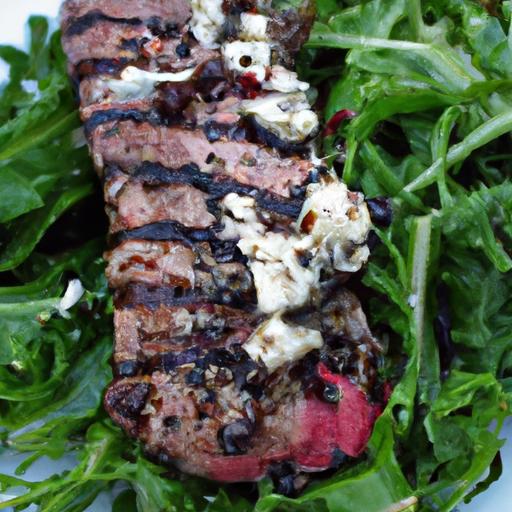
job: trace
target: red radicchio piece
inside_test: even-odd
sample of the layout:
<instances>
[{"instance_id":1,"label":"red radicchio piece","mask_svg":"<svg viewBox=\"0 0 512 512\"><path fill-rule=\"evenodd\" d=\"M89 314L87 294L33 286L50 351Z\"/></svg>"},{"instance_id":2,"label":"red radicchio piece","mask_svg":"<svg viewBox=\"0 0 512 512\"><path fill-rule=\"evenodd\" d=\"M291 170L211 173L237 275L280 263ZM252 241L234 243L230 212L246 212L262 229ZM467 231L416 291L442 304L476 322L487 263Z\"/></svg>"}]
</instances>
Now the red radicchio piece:
<instances>
[{"instance_id":1,"label":"red radicchio piece","mask_svg":"<svg viewBox=\"0 0 512 512\"><path fill-rule=\"evenodd\" d=\"M343 109L335 113L329 120L326 124L323 134L324 136L328 136L332 135L336 132L343 120L354 117L358 114L353 111L347 109Z\"/></svg>"}]
</instances>

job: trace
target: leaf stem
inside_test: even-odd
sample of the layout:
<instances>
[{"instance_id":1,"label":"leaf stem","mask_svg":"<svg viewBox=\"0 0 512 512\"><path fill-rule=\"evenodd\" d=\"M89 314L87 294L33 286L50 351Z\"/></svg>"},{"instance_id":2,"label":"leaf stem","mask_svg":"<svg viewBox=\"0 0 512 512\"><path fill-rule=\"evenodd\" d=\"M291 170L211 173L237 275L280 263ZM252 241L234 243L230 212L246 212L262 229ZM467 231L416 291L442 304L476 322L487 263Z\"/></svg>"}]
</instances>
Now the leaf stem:
<instances>
[{"instance_id":1,"label":"leaf stem","mask_svg":"<svg viewBox=\"0 0 512 512\"><path fill-rule=\"evenodd\" d=\"M427 187L436 181L443 169L447 170L455 164L464 160L475 150L508 132L512 131L512 110L503 114L498 115L485 122L468 135L464 140L459 143L452 146L448 152L445 160L439 158L428 168L414 180L404 187L403 191L412 192Z\"/></svg>"},{"instance_id":2,"label":"leaf stem","mask_svg":"<svg viewBox=\"0 0 512 512\"><path fill-rule=\"evenodd\" d=\"M409 262L410 284L410 291L409 302L413 308L414 330L415 337L418 348L418 354L421 354L421 350L424 340L426 293L426 288L430 258L432 219L431 214L414 218L410 244L410 258Z\"/></svg>"}]
</instances>

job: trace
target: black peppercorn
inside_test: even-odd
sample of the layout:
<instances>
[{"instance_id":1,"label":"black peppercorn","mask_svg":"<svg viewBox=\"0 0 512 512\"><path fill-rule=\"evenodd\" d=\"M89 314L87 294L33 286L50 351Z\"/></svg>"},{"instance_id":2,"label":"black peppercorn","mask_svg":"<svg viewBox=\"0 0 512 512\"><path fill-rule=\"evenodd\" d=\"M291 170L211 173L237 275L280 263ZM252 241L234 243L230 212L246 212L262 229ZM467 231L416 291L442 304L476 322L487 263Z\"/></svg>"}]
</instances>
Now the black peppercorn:
<instances>
[{"instance_id":1,"label":"black peppercorn","mask_svg":"<svg viewBox=\"0 0 512 512\"><path fill-rule=\"evenodd\" d=\"M178 44L176 48L176 54L181 58L185 58L190 56L190 49L188 45L186 43L182 42L183 43Z\"/></svg>"},{"instance_id":2,"label":"black peppercorn","mask_svg":"<svg viewBox=\"0 0 512 512\"><path fill-rule=\"evenodd\" d=\"M323 392L323 398L327 401L333 403L338 403L341 397L340 391L336 385L330 383L326 383Z\"/></svg>"}]
</instances>

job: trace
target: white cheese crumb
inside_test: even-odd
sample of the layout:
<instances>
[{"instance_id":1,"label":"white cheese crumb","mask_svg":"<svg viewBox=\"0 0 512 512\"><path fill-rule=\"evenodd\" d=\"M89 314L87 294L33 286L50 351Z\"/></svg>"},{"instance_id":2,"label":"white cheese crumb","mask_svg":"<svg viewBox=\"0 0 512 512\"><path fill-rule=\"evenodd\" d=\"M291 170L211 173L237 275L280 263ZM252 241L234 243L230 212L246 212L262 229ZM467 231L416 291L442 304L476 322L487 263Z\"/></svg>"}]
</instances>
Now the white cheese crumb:
<instances>
[{"instance_id":1,"label":"white cheese crumb","mask_svg":"<svg viewBox=\"0 0 512 512\"><path fill-rule=\"evenodd\" d=\"M222 239L232 239L241 237L246 238L250 238L257 237L265 233L265 226L258 221L255 209L255 202L254 198L247 196L241 196L235 193L230 193L225 196L221 203L224 210L230 212L231 216L223 215L222 222L224 225L224 229L218 236Z\"/></svg>"},{"instance_id":2,"label":"white cheese crumb","mask_svg":"<svg viewBox=\"0 0 512 512\"><path fill-rule=\"evenodd\" d=\"M304 93L300 92L296 93L273 93L251 100L244 100L241 105L242 112L254 115L257 122L265 128L278 135L281 139L293 141L301 141L306 138L318 128L319 122L316 113L312 111L310 106Z\"/></svg>"},{"instance_id":3,"label":"white cheese crumb","mask_svg":"<svg viewBox=\"0 0 512 512\"><path fill-rule=\"evenodd\" d=\"M61 316L65 318L69 318L69 314L67 311L77 303L80 299L84 293L84 289L79 279L74 279L69 281L67 289L58 306L58 310Z\"/></svg>"},{"instance_id":4,"label":"white cheese crumb","mask_svg":"<svg viewBox=\"0 0 512 512\"><path fill-rule=\"evenodd\" d=\"M308 300L311 289L318 281L320 268L313 266L306 268L300 265L297 256L296 248L300 243L300 238L293 235L287 237L281 233L268 232L263 236L252 238L241 238L238 245L242 253L249 257L249 266L252 273L257 293L259 309L265 313L272 313L281 309L301 306Z\"/></svg>"},{"instance_id":5,"label":"white cheese crumb","mask_svg":"<svg viewBox=\"0 0 512 512\"><path fill-rule=\"evenodd\" d=\"M191 0L192 16L190 22L190 27L195 38L205 47L211 49L219 48L219 41L223 32L223 27L226 17L223 11L223 0Z\"/></svg>"},{"instance_id":6,"label":"white cheese crumb","mask_svg":"<svg viewBox=\"0 0 512 512\"><path fill-rule=\"evenodd\" d=\"M308 90L310 86L307 82L300 81L296 72L287 69L279 65L275 65L271 67L270 78L262 84L262 88L266 90L273 90L286 93L301 91L303 92Z\"/></svg>"},{"instance_id":7,"label":"white cheese crumb","mask_svg":"<svg viewBox=\"0 0 512 512\"><path fill-rule=\"evenodd\" d=\"M312 218L312 228L309 234L311 246L321 247L333 255L333 267L337 270L351 272L358 271L367 260L369 255L369 249L365 244L371 225L370 216L362 194L349 191L344 183L338 180L310 184L307 189L307 197L297 221L297 225L300 226L308 213Z\"/></svg>"},{"instance_id":8,"label":"white cheese crumb","mask_svg":"<svg viewBox=\"0 0 512 512\"><path fill-rule=\"evenodd\" d=\"M242 40L249 41L268 41L267 29L269 18L260 14L248 13L242 13L240 17L240 36Z\"/></svg>"},{"instance_id":9,"label":"white cheese crumb","mask_svg":"<svg viewBox=\"0 0 512 512\"><path fill-rule=\"evenodd\" d=\"M253 198L230 194L221 202L224 212L222 222L225 227L219 236L224 239L239 238L238 247L249 260L249 267L252 272L258 300L258 308L264 313L273 313L279 310L302 306L310 299L312 290L318 288L322 269L334 269L347 272L355 272L365 263L369 255L369 250L365 243L371 224L368 210L361 194L349 192L346 185L330 175L324 182L308 185L307 196L293 234L270 232L258 219ZM299 260L300 255L307 255L310 261L304 267ZM304 220L304 230L300 227Z\"/></svg>"},{"instance_id":10,"label":"white cheese crumb","mask_svg":"<svg viewBox=\"0 0 512 512\"><path fill-rule=\"evenodd\" d=\"M190 79L197 68L190 68L177 73L162 73L145 71L133 66L127 66L121 74L120 80L114 79L106 81L107 86L120 100L137 99L144 98L151 95L156 85L162 82L182 82Z\"/></svg>"},{"instance_id":11,"label":"white cheese crumb","mask_svg":"<svg viewBox=\"0 0 512 512\"><path fill-rule=\"evenodd\" d=\"M300 359L311 350L319 348L323 345L323 338L319 331L299 326L286 324L281 318L281 314L279 313L264 323L253 333L251 337L243 346L245 350L253 360L263 362L271 374L278 368L283 365Z\"/></svg>"},{"instance_id":12,"label":"white cheese crumb","mask_svg":"<svg viewBox=\"0 0 512 512\"><path fill-rule=\"evenodd\" d=\"M238 74L250 73L254 73L258 81L261 82L265 80L266 72L266 68L270 65L271 53L270 43L258 41L245 42L241 41L226 42L222 47L222 52L225 64L228 69Z\"/></svg>"}]
</instances>

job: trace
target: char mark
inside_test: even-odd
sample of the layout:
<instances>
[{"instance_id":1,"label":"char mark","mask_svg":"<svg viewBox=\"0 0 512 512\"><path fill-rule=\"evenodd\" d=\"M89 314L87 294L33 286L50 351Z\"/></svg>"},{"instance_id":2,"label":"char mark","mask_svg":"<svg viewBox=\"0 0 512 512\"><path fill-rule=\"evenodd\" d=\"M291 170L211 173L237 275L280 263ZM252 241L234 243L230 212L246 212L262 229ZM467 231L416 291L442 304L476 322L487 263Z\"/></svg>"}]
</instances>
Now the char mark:
<instances>
[{"instance_id":1,"label":"char mark","mask_svg":"<svg viewBox=\"0 0 512 512\"><path fill-rule=\"evenodd\" d=\"M242 254L237 244L239 242L236 240L211 240L210 245L212 252L213 256L217 263L222 263L239 262L247 266L247 257Z\"/></svg>"},{"instance_id":2,"label":"char mark","mask_svg":"<svg viewBox=\"0 0 512 512\"><path fill-rule=\"evenodd\" d=\"M193 304L199 302L208 302L210 299L193 290L186 290L181 287L151 287L136 283L131 283L123 289L117 290L114 297L114 301L116 308L120 309L124 307L134 307L138 305L145 305L149 310L154 310L162 305L171 307L174 306L184 306Z\"/></svg>"},{"instance_id":3,"label":"char mark","mask_svg":"<svg viewBox=\"0 0 512 512\"><path fill-rule=\"evenodd\" d=\"M159 111L155 109L152 109L148 111L142 111L135 109L110 109L106 110L95 111L84 124L85 136L90 137L96 128L103 124L114 121L117 122L130 120L139 123L147 122L153 125L168 125L179 122L178 119L163 118Z\"/></svg>"},{"instance_id":4,"label":"char mark","mask_svg":"<svg viewBox=\"0 0 512 512\"><path fill-rule=\"evenodd\" d=\"M215 239L216 235L214 229L201 229L189 228L175 221L160 221L130 230L124 230L113 234L110 239L110 246L116 246L125 240L140 239L154 241L180 241L190 246L195 242L201 242Z\"/></svg>"},{"instance_id":5,"label":"char mark","mask_svg":"<svg viewBox=\"0 0 512 512\"><path fill-rule=\"evenodd\" d=\"M247 388L247 378L249 374L259 369L258 364L248 356L239 344L234 344L230 348L216 347L203 350L196 346L177 352L163 352L156 355L146 362L144 369L144 374L150 374L156 371L162 371L166 373L170 373L180 366L187 364L195 363L196 375L200 375L211 366L219 368L226 368L230 370L235 385L238 390ZM260 386L254 385L253 387L257 388Z\"/></svg>"},{"instance_id":6,"label":"char mark","mask_svg":"<svg viewBox=\"0 0 512 512\"><path fill-rule=\"evenodd\" d=\"M304 143L295 143L282 139L277 135L262 126L255 120L253 115L245 117L248 127L249 138L279 151L282 156L290 156L294 155L305 156L310 154L311 149Z\"/></svg>"},{"instance_id":7,"label":"char mark","mask_svg":"<svg viewBox=\"0 0 512 512\"><path fill-rule=\"evenodd\" d=\"M306 157L311 150L306 143L295 143L285 140L258 124L252 116L246 116L239 123L227 124L218 123L212 120L207 121L201 127L207 139L211 143L224 139L236 142L249 142L263 145L277 150L282 157L297 156ZM133 109L111 109L94 112L86 122L84 127L86 135L90 137L93 131L99 126L107 122L115 121L119 122L129 120L139 123L148 122L154 125L172 126L181 124L193 129L197 127L196 122L185 122L183 115L185 105L178 89L175 86L175 96L172 102L172 109L167 102L157 102L156 107L146 112ZM190 96L190 90L196 90L195 85L185 82L179 84ZM184 98L190 98L186 94Z\"/></svg>"},{"instance_id":8,"label":"char mark","mask_svg":"<svg viewBox=\"0 0 512 512\"><path fill-rule=\"evenodd\" d=\"M114 373L116 377L132 377L136 376L139 372L141 364L136 360L126 360L116 364L114 368Z\"/></svg>"},{"instance_id":9,"label":"char mark","mask_svg":"<svg viewBox=\"0 0 512 512\"><path fill-rule=\"evenodd\" d=\"M129 382L118 385L114 393L108 393L106 397L106 407L112 410L121 417L130 420L136 420L144 407L149 394L151 390L151 385L143 382Z\"/></svg>"},{"instance_id":10,"label":"char mark","mask_svg":"<svg viewBox=\"0 0 512 512\"><path fill-rule=\"evenodd\" d=\"M109 16L98 10L93 10L80 17L71 19L69 24L64 33L64 37L71 37L81 35L91 28L99 22L104 21L121 24L135 26L142 24L142 19L136 17L132 18L118 18Z\"/></svg>"},{"instance_id":11,"label":"char mark","mask_svg":"<svg viewBox=\"0 0 512 512\"><path fill-rule=\"evenodd\" d=\"M239 183L233 180L225 179L216 179L210 174L202 172L196 164L189 164L176 169L169 169L157 163L143 162L141 166L134 172L133 176L146 184L154 186L166 184L187 184L192 185L200 190L209 194L210 199L217 200L222 198L231 193L253 197L261 208L285 216L296 219L300 213L303 201L300 197L286 200L267 191Z\"/></svg>"},{"instance_id":12,"label":"char mark","mask_svg":"<svg viewBox=\"0 0 512 512\"><path fill-rule=\"evenodd\" d=\"M167 352L156 355L148 363L145 369L146 373L151 373L155 371L162 371L166 373L169 373L173 371L179 366L186 364L195 363L200 357L200 348L196 346L179 352Z\"/></svg>"},{"instance_id":13,"label":"char mark","mask_svg":"<svg viewBox=\"0 0 512 512\"><path fill-rule=\"evenodd\" d=\"M197 287L194 289L186 289L182 287L163 286L155 287L137 283L131 283L122 289L116 291L114 301L116 308L120 309L124 307L131 308L139 305L143 305L149 309L154 310L163 305L168 307L179 306L187 306L199 303L213 303L233 307L250 312L254 311L256 298L249 293L240 292L237 290L227 290L219 287L214 290L202 290Z\"/></svg>"}]
</instances>

